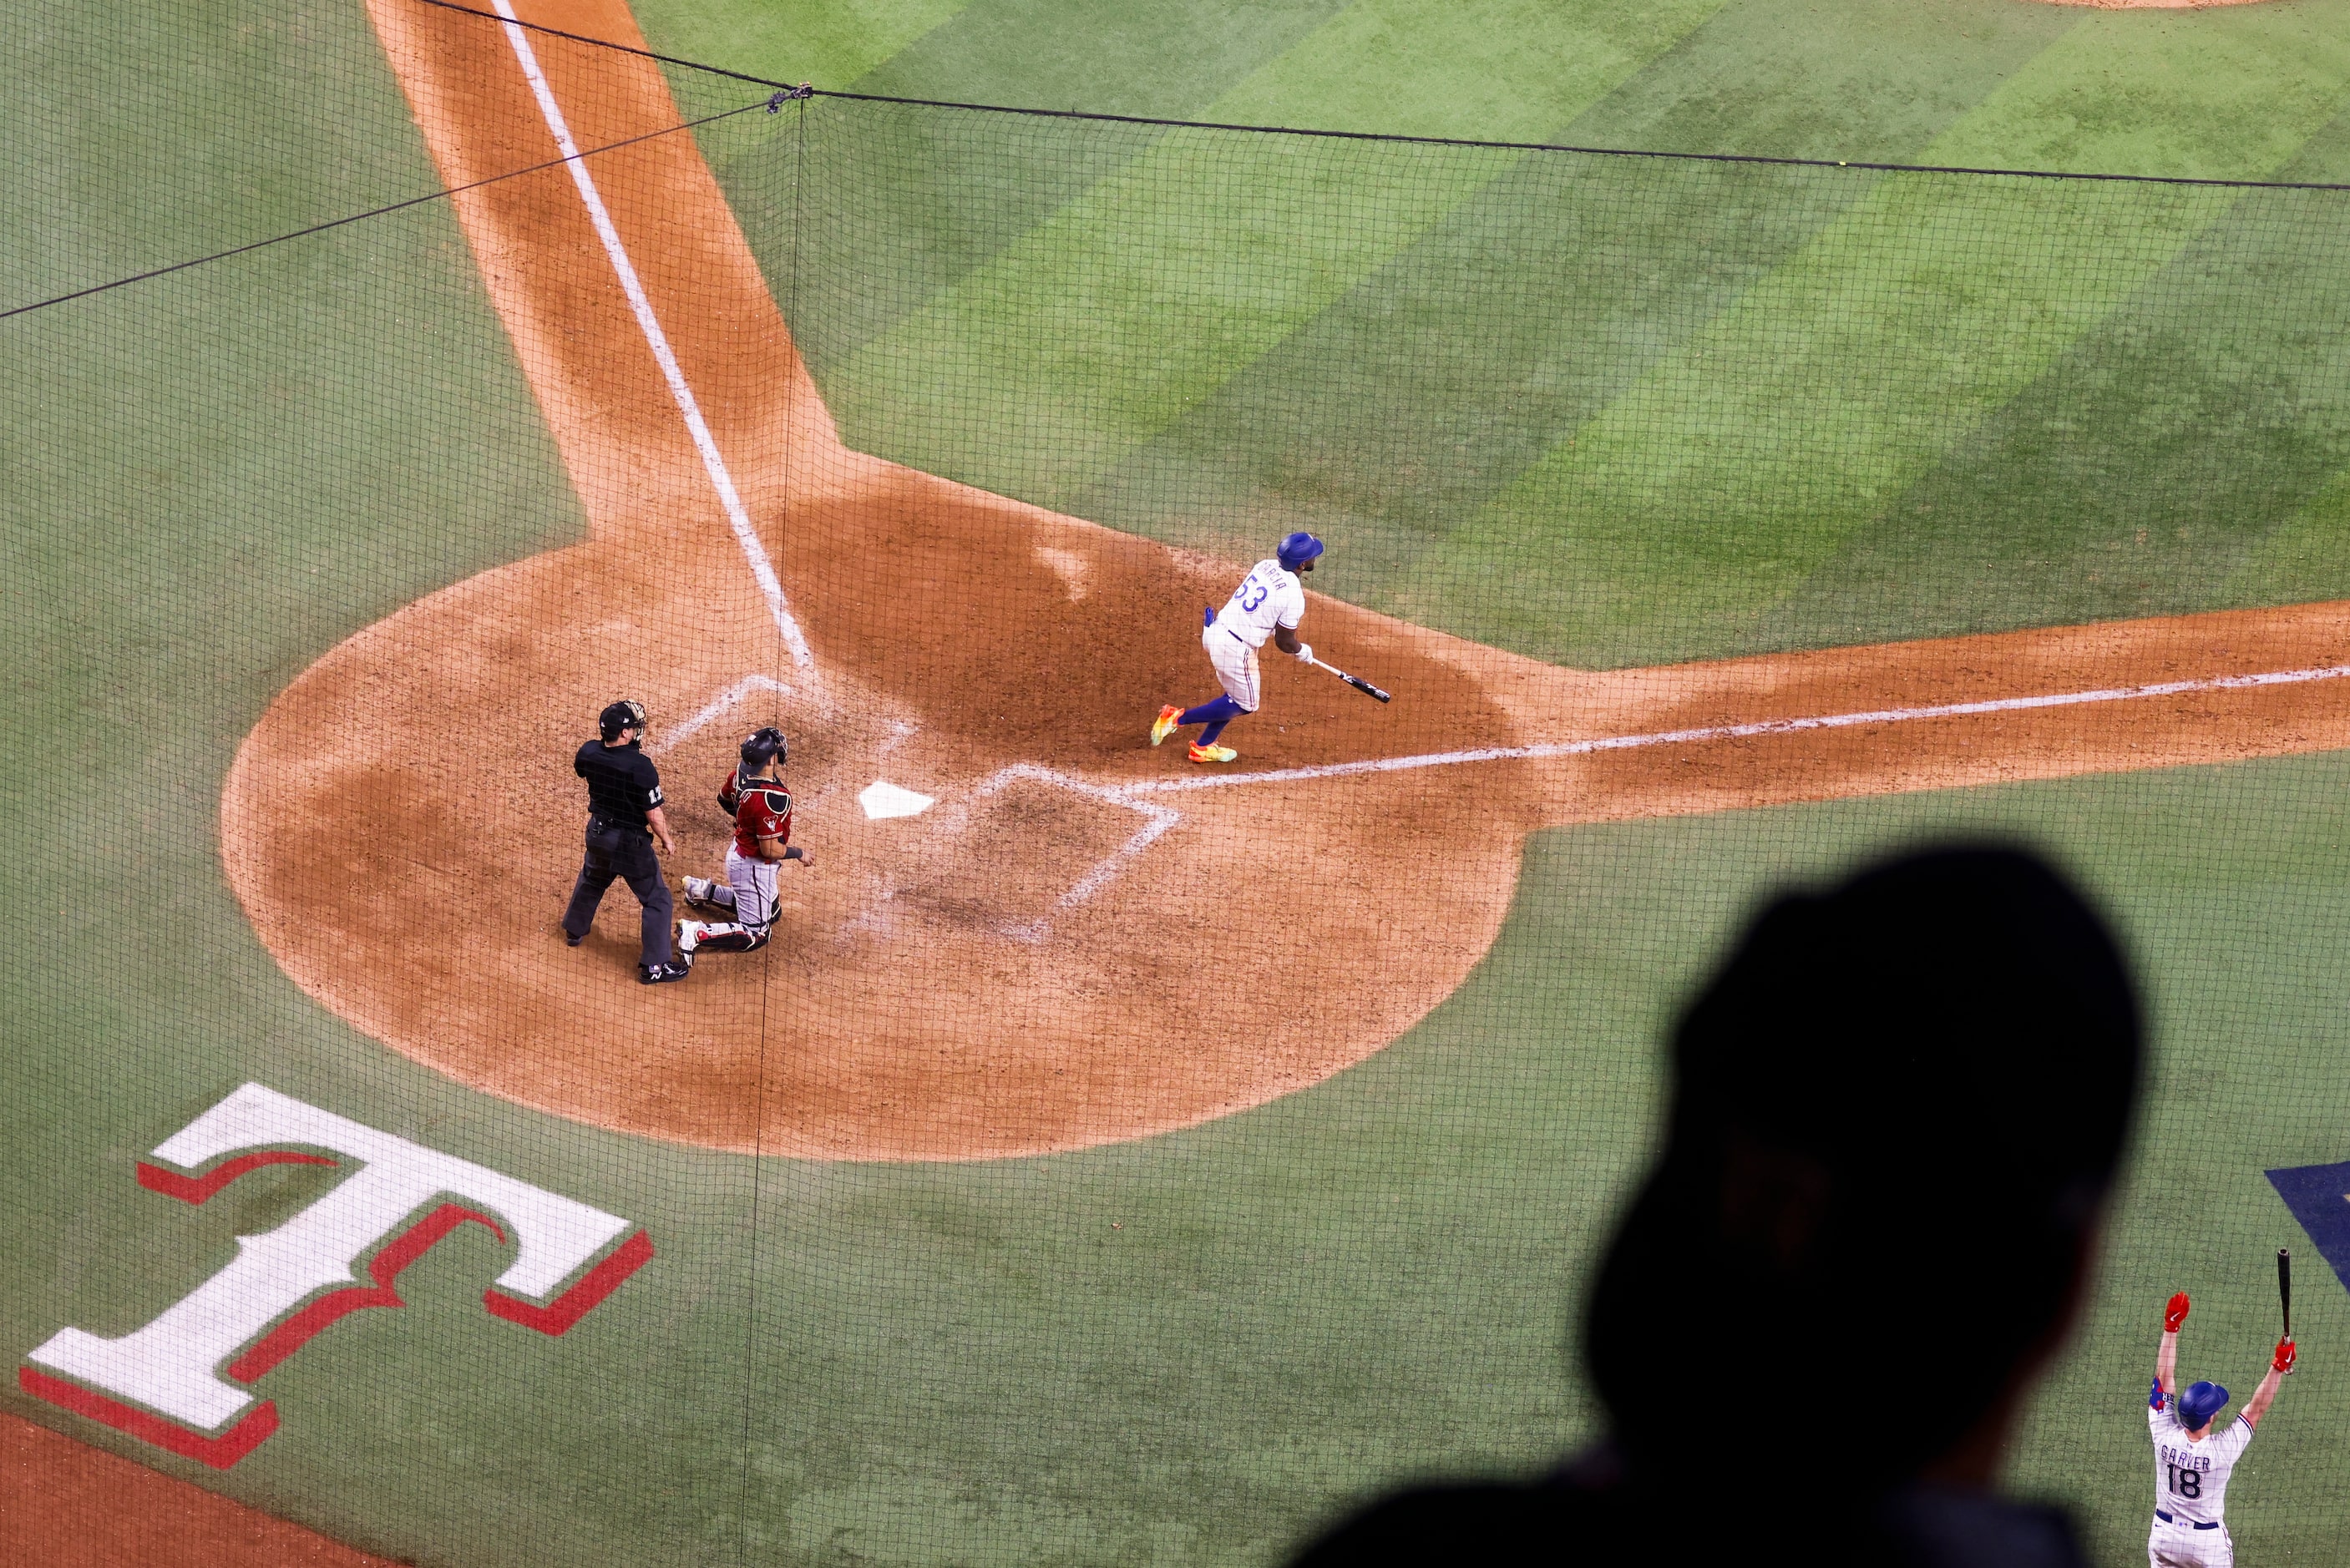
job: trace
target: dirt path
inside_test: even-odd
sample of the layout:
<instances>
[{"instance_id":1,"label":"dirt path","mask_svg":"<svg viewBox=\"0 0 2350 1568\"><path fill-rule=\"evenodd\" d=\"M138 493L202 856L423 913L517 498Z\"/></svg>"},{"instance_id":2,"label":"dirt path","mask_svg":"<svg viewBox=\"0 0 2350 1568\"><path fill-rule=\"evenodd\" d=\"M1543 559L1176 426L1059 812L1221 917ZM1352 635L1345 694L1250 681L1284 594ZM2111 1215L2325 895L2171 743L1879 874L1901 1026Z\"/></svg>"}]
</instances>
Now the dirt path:
<instances>
[{"instance_id":1,"label":"dirt path","mask_svg":"<svg viewBox=\"0 0 2350 1568\"><path fill-rule=\"evenodd\" d=\"M1564 824L2350 746L2350 684L2334 680L1324 777L1254 777L1210 787L1140 733L1159 701L1208 693L1195 606L1222 597L1238 571L844 450L712 175L681 135L591 160L593 182L750 519L739 540L579 189L558 169L459 197L458 213L591 522L588 541L457 584L357 634L290 684L244 745L224 798L224 859L257 931L296 982L367 1033L469 1085L591 1123L717 1147L848 1159L965 1158L1072 1148L1195 1124L1308 1085L1383 1047L1455 989L1500 929L1527 832ZM1395 690L1384 709L1282 659L1268 659L1266 711L1234 731L1252 773L2325 665L2350 659L2350 606L1888 646L1597 675L1563 670L1316 597L1307 636ZM743 730L779 718L817 870L787 876L779 941L760 956L708 956L683 986L634 985L634 903L619 891L585 947L565 950L553 928L577 860L578 789L567 762L597 709L622 693L648 701L686 852L671 873L716 871L723 826L706 799ZM551 157L553 134L502 28L404 0L371 0L371 13L443 176L455 184ZM594 147L676 122L676 109L652 66L538 35L535 57L579 145ZM636 43L620 0L534 0L526 20ZM868 821L854 797L879 778L938 798L921 816ZM754 686L679 743L671 733L750 679ZM752 561L774 560L784 606L762 597Z\"/></svg>"},{"instance_id":2,"label":"dirt path","mask_svg":"<svg viewBox=\"0 0 2350 1568\"><path fill-rule=\"evenodd\" d=\"M0 1415L0 1562L64 1568L280 1568L297 1563L320 1568L393 1568L389 1560L367 1554L126 1459L109 1454L12 1416Z\"/></svg>"}]
</instances>

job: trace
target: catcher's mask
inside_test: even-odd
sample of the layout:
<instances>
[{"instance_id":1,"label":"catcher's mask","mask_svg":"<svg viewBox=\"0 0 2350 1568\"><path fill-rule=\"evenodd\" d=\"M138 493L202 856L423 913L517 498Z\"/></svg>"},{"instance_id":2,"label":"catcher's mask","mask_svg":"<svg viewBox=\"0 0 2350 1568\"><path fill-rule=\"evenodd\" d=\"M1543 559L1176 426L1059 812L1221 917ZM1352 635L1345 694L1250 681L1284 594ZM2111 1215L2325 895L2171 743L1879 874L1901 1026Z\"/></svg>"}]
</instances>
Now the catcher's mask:
<instances>
[{"instance_id":1,"label":"catcher's mask","mask_svg":"<svg viewBox=\"0 0 2350 1568\"><path fill-rule=\"evenodd\" d=\"M740 758L745 768L754 772L765 768L769 763L787 761L787 743L782 732L772 725L754 732L743 742L740 751Z\"/></svg>"}]
</instances>

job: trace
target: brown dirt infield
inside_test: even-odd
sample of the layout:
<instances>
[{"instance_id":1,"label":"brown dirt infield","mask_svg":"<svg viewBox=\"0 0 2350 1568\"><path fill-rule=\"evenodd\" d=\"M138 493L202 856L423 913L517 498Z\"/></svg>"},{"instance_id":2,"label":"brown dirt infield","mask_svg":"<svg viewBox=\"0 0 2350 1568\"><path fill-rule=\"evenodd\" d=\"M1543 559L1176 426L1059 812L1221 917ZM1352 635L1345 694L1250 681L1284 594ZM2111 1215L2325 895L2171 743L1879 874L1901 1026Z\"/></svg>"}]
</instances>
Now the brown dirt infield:
<instances>
[{"instance_id":1,"label":"brown dirt infield","mask_svg":"<svg viewBox=\"0 0 2350 1568\"><path fill-rule=\"evenodd\" d=\"M713 178L683 135L594 158L593 173L817 656L816 674L796 670L776 635L571 179L552 170L458 197L459 215L591 521L588 541L475 577L406 607L336 648L287 687L242 748L223 801L224 861L255 927L289 976L368 1034L480 1089L595 1124L712 1147L848 1159L982 1158L1077 1147L1191 1125L1309 1085L1381 1048L1454 991L1500 929L1527 832L1565 824L2350 746L2350 712L2338 682L1151 795L1183 819L1084 903L1059 900L1148 818L1100 792L1186 773L1179 749L1150 750L1141 732L1159 701L1209 694L1195 607L1223 596L1237 571L843 449ZM1233 729L1248 771L2331 663L2350 653L2350 606L2080 628L1591 675L1470 644L1316 596L1305 635L1397 693L1383 708L1279 657L1266 660L1266 711ZM651 707L655 737L753 674L779 681L662 755L687 870L714 871L724 830L707 797L742 730L780 717L815 870L785 867L785 920L765 953L708 956L682 986L633 984L635 903L617 888L588 944L567 950L553 929L577 860L578 788L567 765L589 714L624 692ZM369 7L442 173L453 185L548 159L554 147L505 39L489 24L400 0ZM535 47L581 146L595 147L677 122L654 66L541 36ZM641 46L621 0L536 0L526 20ZM853 796L879 777L940 798L924 816L867 822ZM1055 770L1097 793L1034 780L983 791L1011 763ZM1343 581L1343 538L1324 576Z\"/></svg>"},{"instance_id":2,"label":"brown dirt infield","mask_svg":"<svg viewBox=\"0 0 2350 1568\"><path fill-rule=\"evenodd\" d=\"M130 1460L100 1451L13 1416L0 1415L0 1563L75 1568L277 1568L296 1563L317 1568L393 1568L390 1560L372 1556Z\"/></svg>"}]
</instances>

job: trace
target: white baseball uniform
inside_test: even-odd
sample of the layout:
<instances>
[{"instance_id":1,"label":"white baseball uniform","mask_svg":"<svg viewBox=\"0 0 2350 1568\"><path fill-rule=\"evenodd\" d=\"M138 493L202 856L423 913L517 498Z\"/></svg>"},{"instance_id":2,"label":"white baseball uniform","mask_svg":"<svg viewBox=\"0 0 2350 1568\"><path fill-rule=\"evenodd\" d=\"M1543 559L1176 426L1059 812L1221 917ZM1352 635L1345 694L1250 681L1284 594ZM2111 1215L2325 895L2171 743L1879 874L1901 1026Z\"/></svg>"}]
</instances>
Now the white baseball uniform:
<instances>
[{"instance_id":1,"label":"white baseball uniform","mask_svg":"<svg viewBox=\"0 0 2350 1568\"><path fill-rule=\"evenodd\" d=\"M2189 1440L2176 1414L2176 1395L2171 1395L2160 1409L2147 1408L2148 1423L2156 1451L2156 1515L2148 1542L2149 1568L2233 1568L2232 1542L2223 1521L2225 1492L2235 1464L2253 1437L2253 1428L2240 1415L2198 1441Z\"/></svg>"},{"instance_id":2,"label":"white baseball uniform","mask_svg":"<svg viewBox=\"0 0 2350 1568\"><path fill-rule=\"evenodd\" d=\"M1306 604L1300 576L1268 558L1253 566L1223 607L1203 629L1202 644L1225 691L1237 705L1253 713L1261 706L1261 682L1257 651L1277 628L1295 630L1301 623Z\"/></svg>"}]
</instances>

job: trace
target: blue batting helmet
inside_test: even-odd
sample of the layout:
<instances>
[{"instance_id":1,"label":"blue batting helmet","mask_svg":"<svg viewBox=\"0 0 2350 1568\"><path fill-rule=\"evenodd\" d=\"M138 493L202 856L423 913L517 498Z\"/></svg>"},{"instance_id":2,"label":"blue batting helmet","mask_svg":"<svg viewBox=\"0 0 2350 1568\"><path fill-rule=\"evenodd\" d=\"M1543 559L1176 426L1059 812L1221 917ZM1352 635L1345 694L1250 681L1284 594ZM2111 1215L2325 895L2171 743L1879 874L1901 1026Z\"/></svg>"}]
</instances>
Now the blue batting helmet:
<instances>
[{"instance_id":1,"label":"blue batting helmet","mask_svg":"<svg viewBox=\"0 0 2350 1568\"><path fill-rule=\"evenodd\" d=\"M1277 550L1277 559L1282 568L1294 572L1304 563L1318 557L1325 550L1324 541L1307 532L1292 532L1282 540Z\"/></svg>"},{"instance_id":2,"label":"blue batting helmet","mask_svg":"<svg viewBox=\"0 0 2350 1568\"><path fill-rule=\"evenodd\" d=\"M2224 1386L2207 1381L2199 1381L2192 1385L2178 1398L2178 1412L2180 1422L2188 1430L2196 1430L2207 1426L2230 1399L2229 1390Z\"/></svg>"}]
</instances>

